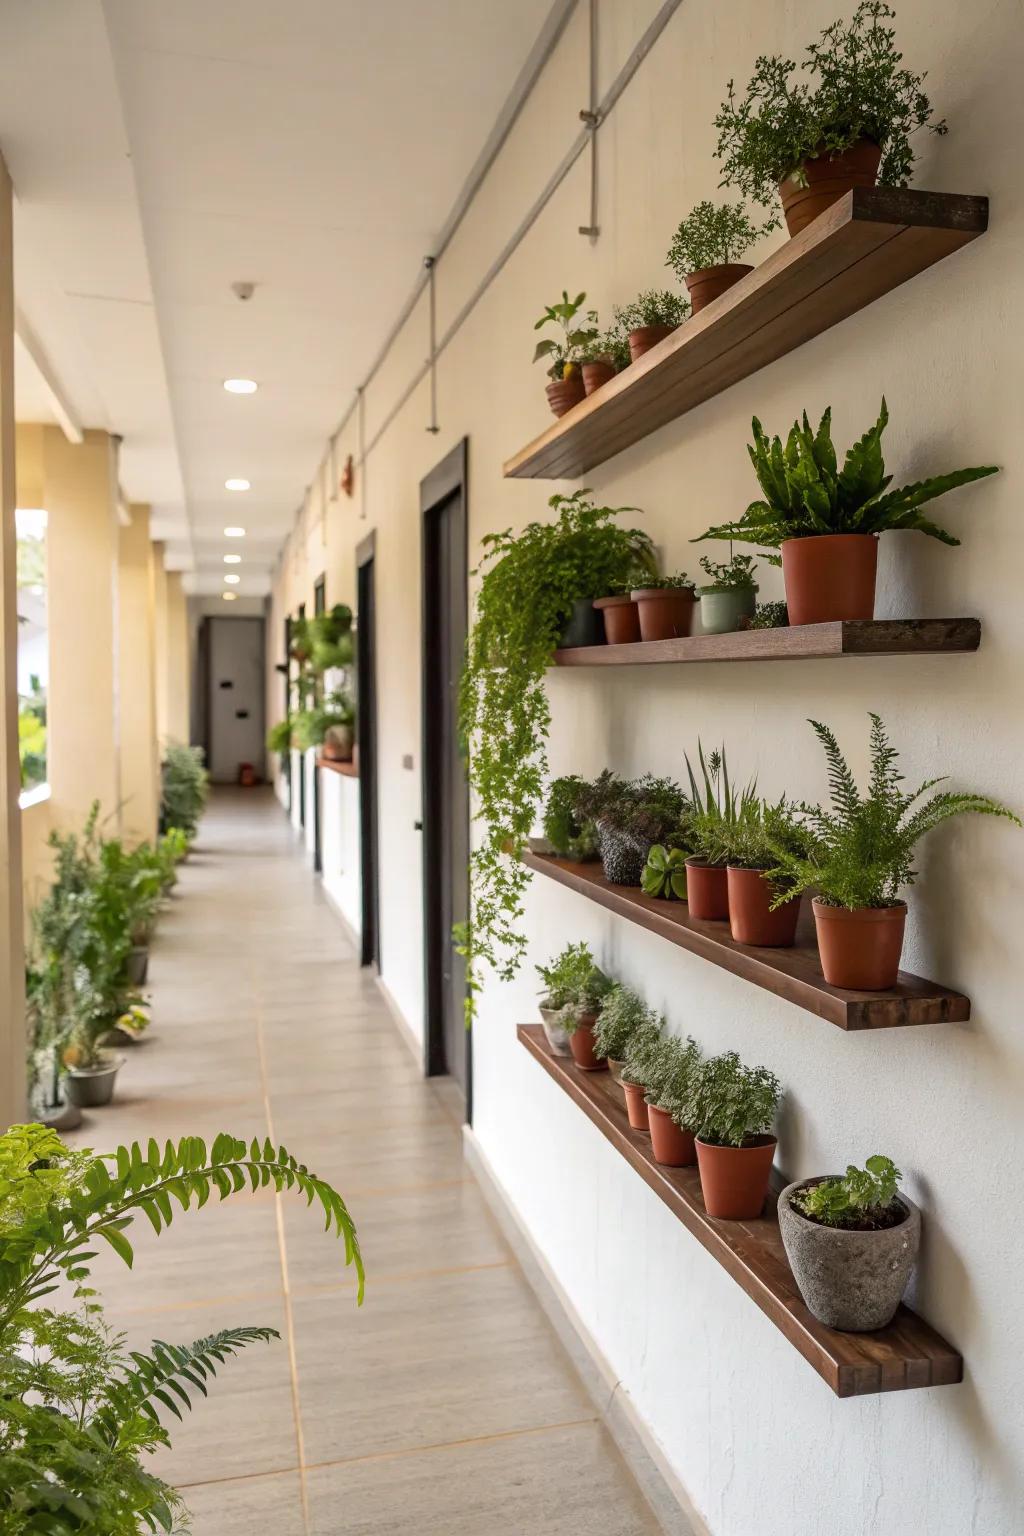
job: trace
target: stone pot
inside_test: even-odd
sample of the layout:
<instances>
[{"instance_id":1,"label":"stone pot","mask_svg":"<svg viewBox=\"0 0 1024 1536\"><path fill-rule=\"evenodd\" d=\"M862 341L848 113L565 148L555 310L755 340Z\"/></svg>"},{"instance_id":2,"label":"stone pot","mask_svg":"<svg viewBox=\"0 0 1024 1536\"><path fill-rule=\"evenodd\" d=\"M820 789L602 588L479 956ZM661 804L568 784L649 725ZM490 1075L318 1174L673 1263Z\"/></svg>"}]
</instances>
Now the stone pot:
<instances>
[{"instance_id":1,"label":"stone pot","mask_svg":"<svg viewBox=\"0 0 1024 1536\"><path fill-rule=\"evenodd\" d=\"M634 887L639 887L649 851L649 845L645 842L639 843L629 835L605 824L599 826L600 849L604 876L609 884Z\"/></svg>"},{"instance_id":2,"label":"stone pot","mask_svg":"<svg viewBox=\"0 0 1024 1536\"><path fill-rule=\"evenodd\" d=\"M545 387L549 405L554 415L559 418L565 414L583 399L585 394L583 379L578 371L569 377L552 381Z\"/></svg>"},{"instance_id":3,"label":"stone pot","mask_svg":"<svg viewBox=\"0 0 1024 1536\"><path fill-rule=\"evenodd\" d=\"M606 1059L597 1057L595 1050L593 1031L596 1020L596 1014L580 1014L578 1026L568 1035L571 1053L577 1067L584 1071L595 1071L607 1069Z\"/></svg>"},{"instance_id":4,"label":"stone pot","mask_svg":"<svg viewBox=\"0 0 1024 1536\"><path fill-rule=\"evenodd\" d=\"M696 1139L696 1149L704 1203L709 1216L728 1220L747 1220L759 1218L762 1212L768 1188L777 1140L771 1135L751 1137L749 1143L741 1147L719 1145Z\"/></svg>"},{"instance_id":5,"label":"stone pot","mask_svg":"<svg viewBox=\"0 0 1024 1536\"><path fill-rule=\"evenodd\" d=\"M780 182L779 187L785 219L790 236L795 236L822 213L855 187L875 186L881 157L881 147L867 139L862 139L843 152L830 158L826 151L801 163L807 186L800 186L791 175Z\"/></svg>"},{"instance_id":6,"label":"stone pot","mask_svg":"<svg viewBox=\"0 0 1024 1536\"><path fill-rule=\"evenodd\" d=\"M891 907L849 909L828 905L815 896L812 903L823 975L829 985L849 990L864 991L889 991L897 985L907 907L901 902Z\"/></svg>"},{"instance_id":7,"label":"stone pot","mask_svg":"<svg viewBox=\"0 0 1024 1536\"><path fill-rule=\"evenodd\" d=\"M860 1231L831 1228L809 1220L791 1205L790 1196L821 1179L812 1179L789 1184L779 1196L778 1215L782 1239L799 1292L813 1316L828 1327L846 1331L865 1332L887 1327L896 1312L917 1257L920 1243L921 1218L919 1209L902 1194L896 1200L906 1213L899 1225L877 1231Z\"/></svg>"},{"instance_id":8,"label":"stone pot","mask_svg":"<svg viewBox=\"0 0 1024 1536\"><path fill-rule=\"evenodd\" d=\"M706 587L700 588L700 612L702 631L710 634L728 633L741 629L741 620L753 617L756 611L757 586L730 588Z\"/></svg>"},{"instance_id":9,"label":"stone pot","mask_svg":"<svg viewBox=\"0 0 1024 1536\"><path fill-rule=\"evenodd\" d=\"M648 1112L648 1107L646 1103L646 1089L641 1085L622 1081L621 1086L624 1093L629 1124L632 1129L649 1133L650 1128Z\"/></svg>"},{"instance_id":10,"label":"stone pot","mask_svg":"<svg viewBox=\"0 0 1024 1536\"><path fill-rule=\"evenodd\" d=\"M736 943L761 947L790 947L794 944L801 903L798 897L772 911L770 904L778 889L765 879L761 870L727 866L728 905L731 934Z\"/></svg>"},{"instance_id":11,"label":"stone pot","mask_svg":"<svg viewBox=\"0 0 1024 1536\"><path fill-rule=\"evenodd\" d=\"M685 861L687 873L687 900L690 917L705 921L727 921L729 916L728 876L726 866L712 865L702 858L688 857Z\"/></svg>"},{"instance_id":12,"label":"stone pot","mask_svg":"<svg viewBox=\"0 0 1024 1536\"><path fill-rule=\"evenodd\" d=\"M140 987L145 984L148 972L149 951L147 945L132 945L127 958L126 967L128 981L134 986Z\"/></svg>"},{"instance_id":13,"label":"stone pot","mask_svg":"<svg viewBox=\"0 0 1024 1536\"><path fill-rule=\"evenodd\" d=\"M595 610L592 598L579 598L574 601L572 612L566 623L559 641L559 649L575 648L604 643L604 631L601 615Z\"/></svg>"},{"instance_id":14,"label":"stone pot","mask_svg":"<svg viewBox=\"0 0 1024 1536\"><path fill-rule=\"evenodd\" d=\"M706 268L684 276L691 304L691 315L695 314L754 270L753 265L740 263L727 263Z\"/></svg>"},{"instance_id":15,"label":"stone pot","mask_svg":"<svg viewBox=\"0 0 1024 1536\"><path fill-rule=\"evenodd\" d=\"M636 362L641 356L659 343L672 333L677 328L664 324L660 324L637 328L629 333L628 341L632 363Z\"/></svg>"},{"instance_id":16,"label":"stone pot","mask_svg":"<svg viewBox=\"0 0 1024 1536\"><path fill-rule=\"evenodd\" d=\"M539 1011L546 1039L549 1046L553 1053L565 1056L571 1055L571 1051L569 1037L560 1021L559 1011L539 1004Z\"/></svg>"},{"instance_id":17,"label":"stone pot","mask_svg":"<svg viewBox=\"0 0 1024 1536\"><path fill-rule=\"evenodd\" d=\"M351 761L354 747L354 727L350 724L335 724L326 728L323 746L323 756L329 760L346 762Z\"/></svg>"},{"instance_id":18,"label":"stone pot","mask_svg":"<svg viewBox=\"0 0 1024 1536\"><path fill-rule=\"evenodd\" d=\"M641 638L640 624L637 605L630 595L619 595L599 598L593 601L593 607L602 614L606 644L623 644L638 643Z\"/></svg>"},{"instance_id":19,"label":"stone pot","mask_svg":"<svg viewBox=\"0 0 1024 1536\"><path fill-rule=\"evenodd\" d=\"M585 395L589 396L616 376L616 369L612 363L605 361L593 361L582 363L582 373Z\"/></svg>"},{"instance_id":20,"label":"stone pot","mask_svg":"<svg viewBox=\"0 0 1024 1536\"><path fill-rule=\"evenodd\" d=\"M679 1127L668 1112L653 1104L647 1102L648 1120L652 1143L652 1151L656 1161L664 1166L677 1167L693 1166L696 1161L695 1143L692 1133Z\"/></svg>"},{"instance_id":21,"label":"stone pot","mask_svg":"<svg viewBox=\"0 0 1024 1536\"><path fill-rule=\"evenodd\" d=\"M63 1091L68 1102L80 1108L98 1107L109 1104L113 1097L116 1076L125 1059L105 1053L101 1066L90 1068L73 1067L66 1070L63 1080Z\"/></svg>"},{"instance_id":22,"label":"stone pot","mask_svg":"<svg viewBox=\"0 0 1024 1536\"><path fill-rule=\"evenodd\" d=\"M637 606L641 641L645 642L689 636L691 631L695 597L693 590L688 588L650 588L634 590L631 595Z\"/></svg>"},{"instance_id":23,"label":"stone pot","mask_svg":"<svg viewBox=\"0 0 1024 1536\"><path fill-rule=\"evenodd\" d=\"M878 538L870 534L827 534L783 540L780 546L786 598L790 626L841 620L871 620L874 615Z\"/></svg>"}]
</instances>

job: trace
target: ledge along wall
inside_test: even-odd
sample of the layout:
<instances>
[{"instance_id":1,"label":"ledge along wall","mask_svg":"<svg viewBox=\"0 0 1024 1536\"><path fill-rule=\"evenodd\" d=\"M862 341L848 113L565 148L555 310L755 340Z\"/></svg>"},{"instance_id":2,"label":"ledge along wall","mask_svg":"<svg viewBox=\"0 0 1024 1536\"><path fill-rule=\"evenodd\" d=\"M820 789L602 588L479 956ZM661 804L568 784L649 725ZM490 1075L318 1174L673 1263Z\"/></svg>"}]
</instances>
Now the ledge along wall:
<instances>
[{"instance_id":1,"label":"ledge along wall","mask_svg":"<svg viewBox=\"0 0 1024 1536\"><path fill-rule=\"evenodd\" d=\"M507 1196L715 1536L863 1536L863 1531L1008 1536L1019 1531L1024 1439L1019 1381L1021 1229L986 1203L1019 1136L1024 1077L1018 938L1024 919L1024 832L979 818L941 830L922 850L903 965L972 998L970 1022L847 1034L539 876L527 896L528 961L515 983L486 982L474 1039L474 1131ZM912 784L937 771L1024 808L1024 719L1020 707L1024 572L1018 378L1024 299L1019 267L1024 211L1017 150L1024 128L1016 15L993 0L965 9L901 0L897 41L952 127L944 140L919 135L918 187L991 197L989 232L904 286L590 472L587 482L603 502L638 505L669 566L697 571L693 534L742 510L756 490L745 448L754 412L772 432L831 403L842 449L873 421L884 389L890 407L887 464L903 480L962 465L999 462L1002 475L952 494L936 513L965 543L956 551L914 535L889 535L880 548L879 617L978 615L983 637L977 654L552 671L551 771L683 772L683 752L725 740L736 779L756 771L764 794L822 797L826 775L807 716L830 721L858 771L866 769L867 710L884 715ZM663 258L676 223L699 199L718 195L712 119L731 76L745 82L758 52L794 56L826 20L853 7L685 0L599 132L601 238L593 245L576 230L588 221L589 161L583 156L437 362L440 434L430 436L427 381L402 400L426 356L427 304L418 304L365 395L366 464L360 464L355 415L337 438L335 464L356 456L356 492L323 506L320 481L282 559L269 633L280 647L284 614L312 600L314 579L326 568L328 602L354 601L355 545L376 530L379 648L382 979L414 1031L423 1028L420 867L419 480L465 435L469 435L471 566L484 533L545 515L546 496L575 484L503 480L500 467L549 424L541 368L530 368L534 319L561 288L584 289L600 311L670 279ZM778 1072L786 1086L778 1162L791 1178L838 1169L878 1151L892 1155L925 1215L924 1247L907 1302L965 1356L963 1384L840 1401L516 1040L516 1022L536 1017L532 965L577 938L710 1051L731 1047ZM580 6L437 274L438 331L444 333L567 151L588 95L586 8ZM600 91L605 91L658 9L655 0L613 5L601 3ZM781 597L780 573L762 568L762 598ZM784 239L777 233L753 253L758 261Z\"/></svg>"}]
</instances>

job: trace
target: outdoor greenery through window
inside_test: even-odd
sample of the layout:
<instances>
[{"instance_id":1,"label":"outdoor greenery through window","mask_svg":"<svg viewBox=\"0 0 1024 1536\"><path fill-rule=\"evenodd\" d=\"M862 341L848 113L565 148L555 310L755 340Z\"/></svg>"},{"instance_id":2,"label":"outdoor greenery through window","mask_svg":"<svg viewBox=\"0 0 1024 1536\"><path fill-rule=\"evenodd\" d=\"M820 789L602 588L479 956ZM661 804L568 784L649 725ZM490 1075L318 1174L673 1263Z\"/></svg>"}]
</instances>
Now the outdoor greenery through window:
<instances>
[{"instance_id":1,"label":"outdoor greenery through window","mask_svg":"<svg viewBox=\"0 0 1024 1536\"><path fill-rule=\"evenodd\" d=\"M46 542L47 512L42 509L18 509L16 513L18 645L17 662L17 680L19 707L19 747L22 795L26 795L47 783L47 698L49 667L46 585Z\"/></svg>"}]
</instances>

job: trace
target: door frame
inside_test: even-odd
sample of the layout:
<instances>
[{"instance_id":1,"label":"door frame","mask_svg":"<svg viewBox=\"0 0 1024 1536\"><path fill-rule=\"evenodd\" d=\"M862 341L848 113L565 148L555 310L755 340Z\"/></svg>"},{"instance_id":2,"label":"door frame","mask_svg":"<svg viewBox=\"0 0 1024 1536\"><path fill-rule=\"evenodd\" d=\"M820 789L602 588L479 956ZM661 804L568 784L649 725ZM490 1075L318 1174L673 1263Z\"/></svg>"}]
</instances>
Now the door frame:
<instances>
[{"instance_id":1,"label":"door frame","mask_svg":"<svg viewBox=\"0 0 1024 1536\"><path fill-rule=\"evenodd\" d=\"M420 483L421 545L421 746L423 857L424 1039L424 1072L429 1077L446 1072L443 1007L442 953L448 936L441 931L439 902L434 898L442 862L437 827L430 810L447 790L440 780L441 760L431 728L437 717L432 689L440 670L428 618L429 582L432 567L429 555L429 529L431 517L454 496L458 494L461 513L456 535L459 548L458 561L468 611L468 438L463 438ZM468 1028L465 1035L465 1098L467 1123L472 1124L472 1035ZM465 810L469 848L469 799L467 787Z\"/></svg>"},{"instance_id":2,"label":"door frame","mask_svg":"<svg viewBox=\"0 0 1024 1536\"><path fill-rule=\"evenodd\" d=\"M314 874L322 873L322 853L320 768L315 765L313 780L313 805L312 809L314 838L313 861ZM326 573L322 573L314 585L314 616L321 616L326 610ZM315 702L322 703L322 698L315 698Z\"/></svg>"},{"instance_id":3,"label":"door frame","mask_svg":"<svg viewBox=\"0 0 1024 1536\"><path fill-rule=\"evenodd\" d=\"M378 752L376 618L377 597L375 560L376 550L376 531L371 531L358 545L356 551L357 623L358 728L360 825L360 873L361 909L360 964L380 968L380 923L378 797ZM365 615L361 598L361 577L365 566L373 566L374 595L370 616ZM372 622L368 627L364 622L368 616Z\"/></svg>"},{"instance_id":4,"label":"door frame","mask_svg":"<svg viewBox=\"0 0 1024 1536\"><path fill-rule=\"evenodd\" d=\"M305 752L300 752L299 757L299 831L304 833L306 822L306 797ZM306 603L298 604L296 617L297 621L302 621L306 615Z\"/></svg>"}]
</instances>

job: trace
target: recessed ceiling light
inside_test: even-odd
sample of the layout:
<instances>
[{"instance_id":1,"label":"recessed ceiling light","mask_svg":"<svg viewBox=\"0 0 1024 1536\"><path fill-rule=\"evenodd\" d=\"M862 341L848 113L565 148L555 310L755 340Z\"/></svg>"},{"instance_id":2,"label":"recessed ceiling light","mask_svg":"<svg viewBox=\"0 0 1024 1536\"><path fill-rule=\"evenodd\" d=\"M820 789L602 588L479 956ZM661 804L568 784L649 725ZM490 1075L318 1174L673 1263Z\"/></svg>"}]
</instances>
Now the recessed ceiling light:
<instances>
[{"instance_id":1,"label":"recessed ceiling light","mask_svg":"<svg viewBox=\"0 0 1024 1536\"><path fill-rule=\"evenodd\" d=\"M223 579L225 583L233 585L240 583L240 576L236 574L225 574Z\"/></svg>"},{"instance_id":2,"label":"recessed ceiling light","mask_svg":"<svg viewBox=\"0 0 1024 1536\"><path fill-rule=\"evenodd\" d=\"M255 380L244 378L230 378L223 381L223 388L228 392L239 395L247 395L257 393L258 385Z\"/></svg>"},{"instance_id":3,"label":"recessed ceiling light","mask_svg":"<svg viewBox=\"0 0 1024 1536\"><path fill-rule=\"evenodd\" d=\"M243 527L235 526L230 526L223 528L224 536L234 538L240 538L245 536L246 531Z\"/></svg>"},{"instance_id":4,"label":"recessed ceiling light","mask_svg":"<svg viewBox=\"0 0 1024 1536\"><path fill-rule=\"evenodd\" d=\"M232 477L225 480L224 484L226 490L234 492L242 492L247 491L251 488L251 484L249 480L241 477Z\"/></svg>"},{"instance_id":5,"label":"recessed ceiling light","mask_svg":"<svg viewBox=\"0 0 1024 1536\"><path fill-rule=\"evenodd\" d=\"M227 554L223 556L223 562L226 564L236 564L241 563L242 556L234 554Z\"/></svg>"},{"instance_id":6,"label":"recessed ceiling light","mask_svg":"<svg viewBox=\"0 0 1024 1536\"><path fill-rule=\"evenodd\" d=\"M235 601L238 595L232 591L222 592L223 601Z\"/></svg>"}]
</instances>

